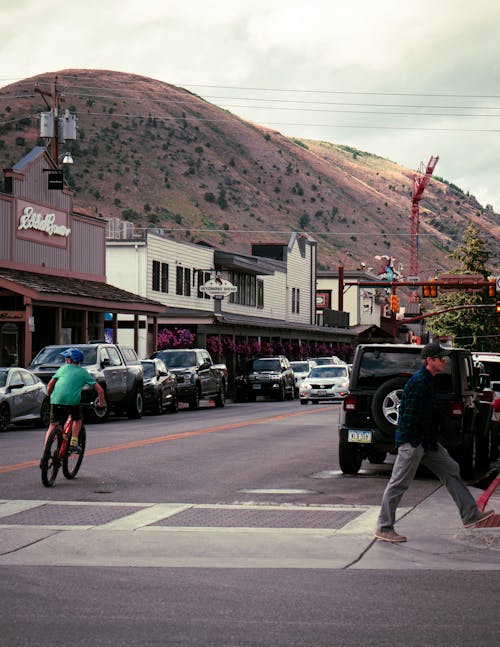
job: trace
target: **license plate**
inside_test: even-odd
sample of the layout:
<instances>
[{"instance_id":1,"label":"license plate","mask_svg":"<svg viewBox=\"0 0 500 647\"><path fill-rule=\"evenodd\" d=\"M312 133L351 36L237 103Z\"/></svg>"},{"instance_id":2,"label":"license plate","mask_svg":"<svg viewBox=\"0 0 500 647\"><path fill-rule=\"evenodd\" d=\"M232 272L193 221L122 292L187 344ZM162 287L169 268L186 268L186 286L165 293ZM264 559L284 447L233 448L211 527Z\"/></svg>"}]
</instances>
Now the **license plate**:
<instances>
[{"instance_id":1,"label":"license plate","mask_svg":"<svg viewBox=\"0 0 500 647\"><path fill-rule=\"evenodd\" d=\"M322 389L324 390L319 390L315 393L317 393L317 395L322 396L327 395L327 390Z\"/></svg>"},{"instance_id":2,"label":"license plate","mask_svg":"<svg viewBox=\"0 0 500 647\"><path fill-rule=\"evenodd\" d=\"M372 431L348 430L348 442L363 443L372 443Z\"/></svg>"},{"instance_id":3,"label":"license plate","mask_svg":"<svg viewBox=\"0 0 500 647\"><path fill-rule=\"evenodd\" d=\"M254 390L258 390L261 389L261 385L259 384L253 384L252 387Z\"/></svg>"}]
</instances>

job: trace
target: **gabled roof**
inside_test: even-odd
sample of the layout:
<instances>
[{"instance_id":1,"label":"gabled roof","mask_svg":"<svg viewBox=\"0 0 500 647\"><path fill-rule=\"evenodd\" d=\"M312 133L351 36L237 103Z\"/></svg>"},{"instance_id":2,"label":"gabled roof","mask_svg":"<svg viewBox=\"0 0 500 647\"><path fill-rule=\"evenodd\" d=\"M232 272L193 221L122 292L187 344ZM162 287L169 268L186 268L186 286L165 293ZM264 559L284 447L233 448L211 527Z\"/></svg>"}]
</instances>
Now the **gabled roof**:
<instances>
[{"instance_id":1,"label":"gabled roof","mask_svg":"<svg viewBox=\"0 0 500 647\"><path fill-rule=\"evenodd\" d=\"M49 156L46 149L47 148L40 146L35 147L15 164L12 168L12 171L17 172L21 172L25 170L30 164L42 154L47 154L48 158Z\"/></svg>"}]
</instances>

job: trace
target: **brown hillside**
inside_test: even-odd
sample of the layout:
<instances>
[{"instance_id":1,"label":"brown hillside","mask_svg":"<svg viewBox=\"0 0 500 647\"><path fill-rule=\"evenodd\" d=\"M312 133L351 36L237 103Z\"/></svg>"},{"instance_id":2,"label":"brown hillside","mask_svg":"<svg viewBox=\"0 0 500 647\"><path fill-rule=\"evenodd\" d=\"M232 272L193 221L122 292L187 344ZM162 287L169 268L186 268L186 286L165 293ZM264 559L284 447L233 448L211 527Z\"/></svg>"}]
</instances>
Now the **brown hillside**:
<instances>
[{"instance_id":1,"label":"brown hillside","mask_svg":"<svg viewBox=\"0 0 500 647\"><path fill-rule=\"evenodd\" d=\"M49 110L34 85L47 92L56 75L58 91L65 94L61 109L68 108L78 116L78 140L60 145L60 152L71 151L76 163L66 171L78 206L106 218L117 217L132 221L139 230L143 227L161 228L177 239L191 241L203 240L225 249L250 254L252 242L287 242L290 231L307 230L318 240L321 268L334 268L345 258L347 268L354 268L361 260L378 271L377 255L392 254L409 272L409 243L412 171L372 154L326 142L291 139L228 113L183 89L145 77L103 70L67 70L40 75L0 89L0 161L4 169L10 167L34 146L48 143L39 139L38 113ZM419 262L421 277L453 266L447 254L460 243L463 231L472 220L477 223L491 250L490 269L499 268L500 230L498 214L482 207L475 198L445 181L432 178L421 201Z\"/></svg>"}]
</instances>

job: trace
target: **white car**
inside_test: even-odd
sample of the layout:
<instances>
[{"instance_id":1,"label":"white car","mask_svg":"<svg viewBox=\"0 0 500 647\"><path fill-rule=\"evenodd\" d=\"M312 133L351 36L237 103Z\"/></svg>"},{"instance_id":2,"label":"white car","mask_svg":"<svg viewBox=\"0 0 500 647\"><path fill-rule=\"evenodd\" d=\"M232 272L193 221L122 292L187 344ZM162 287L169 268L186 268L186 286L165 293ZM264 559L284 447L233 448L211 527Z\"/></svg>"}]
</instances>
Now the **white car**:
<instances>
[{"instance_id":1,"label":"white car","mask_svg":"<svg viewBox=\"0 0 500 647\"><path fill-rule=\"evenodd\" d=\"M299 390L299 396L301 405L307 405L309 401L316 405L321 401L342 401L348 393L349 379L349 370L346 364L331 364L314 367L305 379L300 383Z\"/></svg>"},{"instance_id":2,"label":"white car","mask_svg":"<svg viewBox=\"0 0 500 647\"><path fill-rule=\"evenodd\" d=\"M309 373L316 365L316 361L308 359L304 360L291 361L290 365L294 373L295 397L298 397L299 393L299 385Z\"/></svg>"}]
</instances>

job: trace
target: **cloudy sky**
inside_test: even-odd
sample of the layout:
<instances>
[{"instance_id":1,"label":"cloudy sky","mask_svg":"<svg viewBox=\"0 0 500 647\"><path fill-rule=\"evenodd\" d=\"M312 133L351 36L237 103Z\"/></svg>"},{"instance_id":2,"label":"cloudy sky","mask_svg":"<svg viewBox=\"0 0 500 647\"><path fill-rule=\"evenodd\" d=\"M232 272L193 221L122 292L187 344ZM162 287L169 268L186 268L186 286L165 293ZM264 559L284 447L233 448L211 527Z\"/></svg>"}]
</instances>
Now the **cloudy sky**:
<instances>
[{"instance_id":1,"label":"cloudy sky","mask_svg":"<svg viewBox=\"0 0 500 647\"><path fill-rule=\"evenodd\" d=\"M441 158L434 172L500 211L500 7L498 0L215 0L83 0L17 0L0 9L3 29L0 44L0 86L38 74L72 68L99 68L140 74L184 87L214 103L255 122L271 126L285 134L344 144L374 153L415 169L436 153Z\"/></svg>"}]
</instances>

